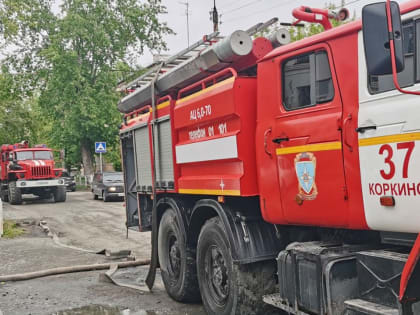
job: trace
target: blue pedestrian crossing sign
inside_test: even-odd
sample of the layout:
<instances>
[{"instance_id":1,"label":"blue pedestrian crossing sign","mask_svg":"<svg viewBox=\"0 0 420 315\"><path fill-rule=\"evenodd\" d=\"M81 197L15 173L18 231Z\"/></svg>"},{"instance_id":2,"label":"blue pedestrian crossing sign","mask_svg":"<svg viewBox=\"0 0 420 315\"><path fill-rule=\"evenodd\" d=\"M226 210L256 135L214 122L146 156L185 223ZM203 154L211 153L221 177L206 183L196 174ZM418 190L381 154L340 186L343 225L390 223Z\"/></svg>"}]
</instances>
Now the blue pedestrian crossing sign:
<instances>
[{"instance_id":1,"label":"blue pedestrian crossing sign","mask_svg":"<svg viewBox=\"0 0 420 315\"><path fill-rule=\"evenodd\" d=\"M95 153L106 153L106 142L95 142Z\"/></svg>"}]
</instances>

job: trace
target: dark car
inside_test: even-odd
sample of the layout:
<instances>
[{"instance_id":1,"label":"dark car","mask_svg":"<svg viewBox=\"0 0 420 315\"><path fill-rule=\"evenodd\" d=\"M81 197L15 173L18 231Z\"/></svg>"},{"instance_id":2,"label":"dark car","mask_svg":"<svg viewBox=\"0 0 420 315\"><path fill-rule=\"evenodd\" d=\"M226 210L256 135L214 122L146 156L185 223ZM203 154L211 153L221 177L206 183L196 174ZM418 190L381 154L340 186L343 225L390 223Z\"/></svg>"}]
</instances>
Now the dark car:
<instances>
[{"instance_id":1,"label":"dark car","mask_svg":"<svg viewBox=\"0 0 420 315\"><path fill-rule=\"evenodd\" d=\"M74 176L70 176L68 172L63 172L61 177L64 179L67 192L68 191L72 191L73 193L76 189L76 184Z\"/></svg>"},{"instance_id":2,"label":"dark car","mask_svg":"<svg viewBox=\"0 0 420 315\"><path fill-rule=\"evenodd\" d=\"M104 202L108 202L112 199L124 199L124 188L123 173L119 172L105 172L103 173L95 173L92 184L92 191L94 199L97 200L100 196Z\"/></svg>"}]
</instances>

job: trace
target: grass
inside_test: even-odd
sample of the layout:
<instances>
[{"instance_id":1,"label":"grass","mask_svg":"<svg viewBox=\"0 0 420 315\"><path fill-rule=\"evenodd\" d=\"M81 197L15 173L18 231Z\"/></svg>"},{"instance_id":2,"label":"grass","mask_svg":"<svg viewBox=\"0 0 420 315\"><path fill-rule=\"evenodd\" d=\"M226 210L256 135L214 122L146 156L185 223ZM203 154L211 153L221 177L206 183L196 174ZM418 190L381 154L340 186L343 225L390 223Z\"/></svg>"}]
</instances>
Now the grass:
<instances>
[{"instance_id":1,"label":"grass","mask_svg":"<svg viewBox=\"0 0 420 315\"><path fill-rule=\"evenodd\" d=\"M3 222L3 235L2 237L11 239L19 236L23 234L25 232L24 231L16 222L8 220L7 220Z\"/></svg>"}]
</instances>

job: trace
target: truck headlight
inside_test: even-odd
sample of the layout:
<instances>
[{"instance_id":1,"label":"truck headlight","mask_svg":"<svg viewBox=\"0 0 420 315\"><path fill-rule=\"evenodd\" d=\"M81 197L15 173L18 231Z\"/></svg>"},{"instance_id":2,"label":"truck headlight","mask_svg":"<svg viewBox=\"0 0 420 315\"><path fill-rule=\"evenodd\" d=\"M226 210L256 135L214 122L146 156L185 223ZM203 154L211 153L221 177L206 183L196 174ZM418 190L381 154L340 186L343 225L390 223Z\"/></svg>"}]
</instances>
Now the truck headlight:
<instances>
[{"instance_id":1,"label":"truck headlight","mask_svg":"<svg viewBox=\"0 0 420 315\"><path fill-rule=\"evenodd\" d=\"M21 182L21 186L24 187L22 186L26 186L26 182Z\"/></svg>"},{"instance_id":2,"label":"truck headlight","mask_svg":"<svg viewBox=\"0 0 420 315\"><path fill-rule=\"evenodd\" d=\"M110 187L109 186L108 191L113 192L115 192L116 191L116 187Z\"/></svg>"},{"instance_id":3,"label":"truck headlight","mask_svg":"<svg viewBox=\"0 0 420 315\"><path fill-rule=\"evenodd\" d=\"M59 185L60 184L64 184L64 182L61 178L60 180L58 180Z\"/></svg>"}]
</instances>

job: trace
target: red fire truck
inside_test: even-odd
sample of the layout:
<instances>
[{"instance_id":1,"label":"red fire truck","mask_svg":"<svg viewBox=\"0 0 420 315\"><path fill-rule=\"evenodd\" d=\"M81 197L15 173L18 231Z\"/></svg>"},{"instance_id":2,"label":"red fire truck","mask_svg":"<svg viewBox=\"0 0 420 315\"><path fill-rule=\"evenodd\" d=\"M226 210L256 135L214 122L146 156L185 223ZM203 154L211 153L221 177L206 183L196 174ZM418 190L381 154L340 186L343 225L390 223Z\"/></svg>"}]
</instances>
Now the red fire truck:
<instances>
[{"instance_id":1,"label":"red fire truck","mask_svg":"<svg viewBox=\"0 0 420 315\"><path fill-rule=\"evenodd\" d=\"M55 168L55 164L52 150L45 145L37 145L33 147L29 147L28 142L25 141L11 145L5 144L0 147L1 162L0 165L0 196L2 200L14 204L22 204L22 194L33 194L38 196L44 200L53 196L55 202L64 202L66 199L66 190L64 180L60 178L63 169L59 168Z\"/></svg>"},{"instance_id":2,"label":"red fire truck","mask_svg":"<svg viewBox=\"0 0 420 315\"><path fill-rule=\"evenodd\" d=\"M263 25L257 25L245 32L238 31L223 39L213 33L188 49L159 64L124 88L131 91L118 104L119 110L125 114L120 133L125 180L127 227L152 232L152 261L146 282L151 289L158 266L168 294L177 301L188 302L202 300L207 314L264 314L271 307L293 314L420 314L420 238L416 237L420 230L420 108L419 103L420 61L420 1L413 0L400 5L391 1L364 6L362 19L332 29L330 19L343 19L348 13L300 7L293 12L297 20L321 23L326 31L289 44L287 32L278 31L265 38L251 38Z\"/></svg>"}]
</instances>

